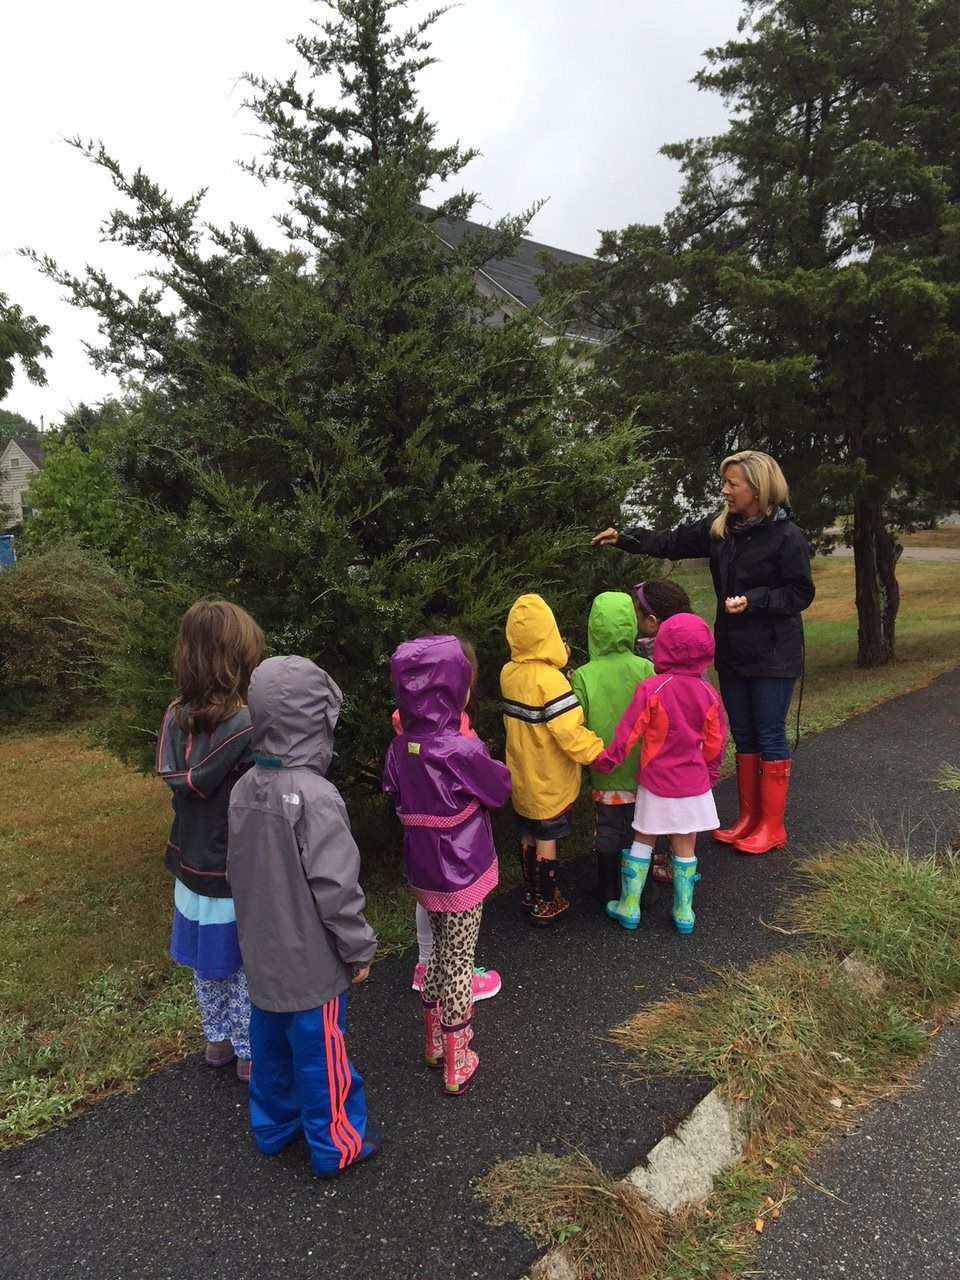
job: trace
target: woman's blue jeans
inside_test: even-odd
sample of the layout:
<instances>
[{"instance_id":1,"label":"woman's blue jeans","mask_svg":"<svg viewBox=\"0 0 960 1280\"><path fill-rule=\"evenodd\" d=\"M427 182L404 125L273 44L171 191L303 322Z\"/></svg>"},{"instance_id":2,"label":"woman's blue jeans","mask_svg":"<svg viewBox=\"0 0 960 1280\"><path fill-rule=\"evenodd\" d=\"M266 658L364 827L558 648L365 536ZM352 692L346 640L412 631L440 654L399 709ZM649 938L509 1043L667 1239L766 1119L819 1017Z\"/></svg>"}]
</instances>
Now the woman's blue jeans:
<instances>
[{"instance_id":1,"label":"woman's blue jeans","mask_svg":"<svg viewBox=\"0 0 960 1280\"><path fill-rule=\"evenodd\" d=\"M770 761L788 759L790 754L786 736L786 719L795 683L793 678L749 677L727 674L719 676L721 697L738 754L760 754L763 760Z\"/></svg>"}]
</instances>

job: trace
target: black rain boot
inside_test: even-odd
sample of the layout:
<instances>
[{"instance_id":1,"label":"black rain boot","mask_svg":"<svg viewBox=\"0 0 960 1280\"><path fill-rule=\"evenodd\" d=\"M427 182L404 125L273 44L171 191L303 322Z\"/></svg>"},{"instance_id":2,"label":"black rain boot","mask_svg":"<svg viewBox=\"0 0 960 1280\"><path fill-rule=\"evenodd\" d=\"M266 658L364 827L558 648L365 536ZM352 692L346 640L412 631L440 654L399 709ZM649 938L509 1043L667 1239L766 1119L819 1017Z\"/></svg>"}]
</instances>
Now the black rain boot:
<instances>
[{"instance_id":1,"label":"black rain boot","mask_svg":"<svg viewBox=\"0 0 960 1280\"><path fill-rule=\"evenodd\" d=\"M571 903L562 896L557 883L557 859L540 859L535 861L535 883L536 897L529 917L532 924L543 926L552 925L556 919L568 911Z\"/></svg>"},{"instance_id":2,"label":"black rain boot","mask_svg":"<svg viewBox=\"0 0 960 1280\"><path fill-rule=\"evenodd\" d=\"M535 902L535 875L536 845L525 847L521 842L519 856L523 880L520 903L522 910L526 912L531 912Z\"/></svg>"},{"instance_id":3,"label":"black rain boot","mask_svg":"<svg viewBox=\"0 0 960 1280\"><path fill-rule=\"evenodd\" d=\"M597 900L604 908L608 901L620 899L620 869L621 855L620 851L607 851L597 849L595 853L597 867L598 885L595 896Z\"/></svg>"}]
</instances>

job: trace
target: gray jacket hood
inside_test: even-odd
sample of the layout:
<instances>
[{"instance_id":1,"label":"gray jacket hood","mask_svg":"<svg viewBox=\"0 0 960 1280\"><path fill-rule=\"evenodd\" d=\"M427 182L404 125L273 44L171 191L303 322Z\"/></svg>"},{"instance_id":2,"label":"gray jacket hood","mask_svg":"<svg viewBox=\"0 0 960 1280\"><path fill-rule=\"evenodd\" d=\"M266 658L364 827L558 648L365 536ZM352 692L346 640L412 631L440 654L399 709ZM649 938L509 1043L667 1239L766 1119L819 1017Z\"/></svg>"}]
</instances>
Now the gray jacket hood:
<instances>
[{"instance_id":1,"label":"gray jacket hood","mask_svg":"<svg viewBox=\"0 0 960 1280\"><path fill-rule=\"evenodd\" d=\"M341 690L329 675L309 659L294 655L267 658L255 670L249 687L248 704L252 720L252 745L257 762L285 768L307 767L325 775L331 763L335 729L342 702Z\"/></svg>"}]
</instances>

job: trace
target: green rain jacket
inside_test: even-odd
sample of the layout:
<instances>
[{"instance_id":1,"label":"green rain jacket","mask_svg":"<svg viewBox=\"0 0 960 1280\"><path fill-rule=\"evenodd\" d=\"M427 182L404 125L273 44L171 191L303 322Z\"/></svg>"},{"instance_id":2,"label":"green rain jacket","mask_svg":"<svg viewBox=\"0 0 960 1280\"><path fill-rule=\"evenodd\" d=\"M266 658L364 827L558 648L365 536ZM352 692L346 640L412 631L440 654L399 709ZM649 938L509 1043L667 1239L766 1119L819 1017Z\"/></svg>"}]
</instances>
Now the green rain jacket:
<instances>
[{"instance_id":1,"label":"green rain jacket","mask_svg":"<svg viewBox=\"0 0 960 1280\"><path fill-rule=\"evenodd\" d=\"M586 726L603 739L605 746L610 744L619 721L631 700L638 684L655 672L651 662L634 654L637 631L637 617L631 597L624 592L603 592L594 599L587 626L590 661L573 673L571 685L582 707ZM608 774L599 774L590 769L591 783L595 790L611 791L615 790L636 791L640 743L638 742L622 764Z\"/></svg>"}]
</instances>

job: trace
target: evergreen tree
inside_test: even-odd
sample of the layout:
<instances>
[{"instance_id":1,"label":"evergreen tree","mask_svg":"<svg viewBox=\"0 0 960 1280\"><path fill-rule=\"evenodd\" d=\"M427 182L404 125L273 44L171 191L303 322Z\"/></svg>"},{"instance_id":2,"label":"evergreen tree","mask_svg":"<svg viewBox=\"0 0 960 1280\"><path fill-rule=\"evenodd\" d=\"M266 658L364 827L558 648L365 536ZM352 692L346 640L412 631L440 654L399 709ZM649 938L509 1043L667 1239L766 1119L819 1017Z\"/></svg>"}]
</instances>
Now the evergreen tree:
<instances>
[{"instance_id":1,"label":"evergreen tree","mask_svg":"<svg viewBox=\"0 0 960 1280\"><path fill-rule=\"evenodd\" d=\"M154 284L133 298L93 270L77 278L44 261L77 304L97 311L105 341L93 358L132 386L128 426L116 450L129 531L144 578L153 579L122 681L127 754L162 711L168 650L175 613L201 593L220 592L251 608L277 651L300 651L328 667L347 694L338 747L348 775L375 780L390 721L389 653L400 640L424 629L462 628L478 642L488 684L495 688L506 609L520 590L541 590L556 605L561 624L582 632L592 590L609 569L585 550L589 531L619 505L627 486L624 433L599 436L581 428L571 414L564 344L545 345L543 316L529 310L500 325L474 286L477 266L514 246L525 219L511 219L449 251L440 241L422 204L429 185L457 175L471 153L437 145L435 127L417 104L415 76L429 61L427 33L436 13L406 32L391 29L397 0L338 0L331 19L296 41L302 72L279 84L253 79L252 110L267 131L267 158L252 172L289 190L285 251L266 247L248 229L201 227L201 194L178 204L140 171L129 177L100 145L82 148L108 171L127 204L107 222L106 235L155 257ZM333 71L340 77L340 100L322 102L316 83ZM462 193L440 211L464 216L473 198Z\"/></svg>"},{"instance_id":2,"label":"evergreen tree","mask_svg":"<svg viewBox=\"0 0 960 1280\"><path fill-rule=\"evenodd\" d=\"M893 658L897 596L895 532L906 525L930 519L957 503L960 438L960 7L942 0L881 0L868 6L851 0L766 0L746 5L738 39L710 52L697 84L722 95L732 114L727 132L663 149L681 164L684 180L680 204L660 227L638 226L604 236L597 272L560 272L554 284L614 336L598 356L589 411L602 420L630 413L647 430L646 447L663 496L659 514L670 515L676 501L701 508L719 459L738 447L764 448L780 459L791 480L802 523L817 536L843 513L852 513L861 667L881 664Z\"/></svg>"}]
</instances>

